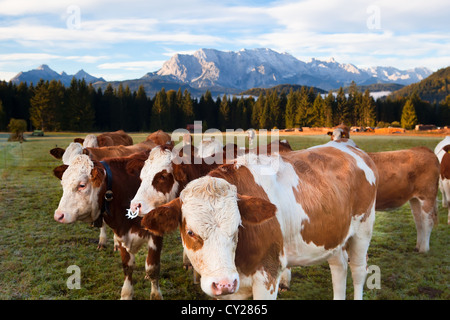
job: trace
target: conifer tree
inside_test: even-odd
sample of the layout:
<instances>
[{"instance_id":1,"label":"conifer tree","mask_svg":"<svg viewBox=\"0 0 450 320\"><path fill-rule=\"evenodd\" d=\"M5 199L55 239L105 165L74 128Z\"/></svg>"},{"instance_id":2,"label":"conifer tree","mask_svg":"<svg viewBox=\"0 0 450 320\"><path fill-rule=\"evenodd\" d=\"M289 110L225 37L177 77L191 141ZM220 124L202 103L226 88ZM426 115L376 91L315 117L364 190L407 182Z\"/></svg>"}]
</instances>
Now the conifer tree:
<instances>
[{"instance_id":1,"label":"conifer tree","mask_svg":"<svg viewBox=\"0 0 450 320\"><path fill-rule=\"evenodd\" d=\"M416 113L412 99L408 99L403 108L401 119L401 124L402 128L409 130L414 128L414 127L417 123L418 122Z\"/></svg>"}]
</instances>

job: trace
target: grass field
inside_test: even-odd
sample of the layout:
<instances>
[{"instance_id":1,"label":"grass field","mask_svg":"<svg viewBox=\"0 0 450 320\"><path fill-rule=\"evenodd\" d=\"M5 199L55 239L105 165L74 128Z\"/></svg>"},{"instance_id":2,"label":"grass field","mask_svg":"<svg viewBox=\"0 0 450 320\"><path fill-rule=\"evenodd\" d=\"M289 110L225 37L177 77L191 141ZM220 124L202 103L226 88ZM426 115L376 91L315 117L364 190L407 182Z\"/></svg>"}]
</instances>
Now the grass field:
<instances>
[{"instance_id":1,"label":"grass field","mask_svg":"<svg viewBox=\"0 0 450 320\"><path fill-rule=\"evenodd\" d=\"M108 230L109 239L107 249L97 252L98 230L84 223L63 225L53 221L53 214L58 205L62 191L59 180L53 176L52 169L61 163L49 156L49 150L56 146L65 147L76 137L83 137L85 134L59 133L50 133L43 137L28 137L25 143L7 142L8 134L0 134L0 299L119 299L123 280L122 266L119 253L113 251L112 231ZM378 266L380 270L381 289L364 289L364 299L450 299L450 260L449 256L450 238L450 228L447 224L447 210L442 208L439 201L439 224L435 226L431 235L430 252L423 254L415 253L416 232L409 204L389 212L377 212L372 241L368 254L368 264ZM175 232L164 239L161 267L161 288L164 300L181 299L197 300L208 299L197 285L192 284L191 275L182 268L182 248L179 234ZM290 290L279 294L278 299L332 299L331 275L327 263L314 266L293 269ZM354 140L363 150L371 152L401 149L417 146L427 146L433 150L442 137L393 135L389 136L353 136ZM150 282L144 279L144 264L145 254L144 250L136 257L137 267L133 277L135 284L135 299L148 299L150 294ZM327 142L330 138L324 135L306 136L285 136L295 150ZM81 273L81 289L68 289L66 282L71 275L66 269L72 265L79 266ZM347 290L347 298L352 300L353 292L349 271ZM143 141L148 134L132 134L135 142Z\"/></svg>"}]
</instances>

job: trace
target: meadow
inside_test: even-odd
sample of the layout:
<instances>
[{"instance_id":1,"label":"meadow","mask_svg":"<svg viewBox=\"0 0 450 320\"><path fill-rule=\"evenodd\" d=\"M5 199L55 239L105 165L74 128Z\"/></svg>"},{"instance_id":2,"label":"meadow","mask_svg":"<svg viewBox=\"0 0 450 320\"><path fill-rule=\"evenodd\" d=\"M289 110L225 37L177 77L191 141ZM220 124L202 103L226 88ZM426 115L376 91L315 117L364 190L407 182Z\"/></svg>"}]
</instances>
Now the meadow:
<instances>
[{"instance_id":1,"label":"meadow","mask_svg":"<svg viewBox=\"0 0 450 320\"><path fill-rule=\"evenodd\" d=\"M7 142L8 134L0 134L0 299L53 299L88 300L119 299L123 280L123 274L119 252L113 252L113 234L109 229L107 249L97 251L99 230L85 223L61 224L54 221L53 215L62 194L60 182L51 172L60 162L50 156L49 150L56 146L65 147L76 137L85 137L84 133L49 133L42 137L27 137L25 143ZM387 212L377 212L372 241L368 253L368 265L380 267L380 289L364 287L364 299L395 300L401 299L410 300L432 299L450 300L450 261L448 249L450 245L450 227L447 223L447 208L442 208L439 200L439 222L432 231L429 252L425 254L415 253L416 230L408 202L403 207ZM160 282L163 297L167 300L202 300L209 299L201 290L199 285L193 285L191 272L184 270L182 266L182 246L179 234L175 232L165 238L162 252ZM319 265L293 269L290 290L279 293L278 300L313 300L332 299L331 276L327 262ZM385 136L355 136L352 137L359 147L368 152L386 151L409 148L415 146L426 146L433 150L436 145L444 137L395 135ZM150 299L150 282L144 279L145 250L136 257L137 267L133 276L135 287L135 299L141 300ZM329 141L329 137L325 135L284 136L294 149L302 149ZM69 277L68 266L77 265L81 272L80 289L68 289L67 282ZM353 299L350 271L347 282L347 299ZM135 142L144 141L147 134L131 134Z\"/></svg>"}]
</instances>

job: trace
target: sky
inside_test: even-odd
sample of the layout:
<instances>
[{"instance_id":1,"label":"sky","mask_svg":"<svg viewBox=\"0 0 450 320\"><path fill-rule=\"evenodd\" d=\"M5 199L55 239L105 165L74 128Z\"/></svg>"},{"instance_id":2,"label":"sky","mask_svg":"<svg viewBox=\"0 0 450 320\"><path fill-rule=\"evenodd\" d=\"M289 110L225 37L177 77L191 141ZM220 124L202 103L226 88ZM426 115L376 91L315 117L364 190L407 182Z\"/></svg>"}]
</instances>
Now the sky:
<instances>
[{"instance_id":1,"label":"sky","mask_svg":"<svg viewBox=\"0 0 450 320\"><path fill-rule=\"evenodd\" d=\"M74 74L81 69L96 77L102 77L108 81L134 79L157 70L176 53L192 53L201 48L212 48L224 51L237 51L241 49L269 48L281 53L286 52L305 62L312 58L327 59L334 57L339 63L351 63L359 67L382 66L392 66L404 70L425 66L433 71L450 66L450 1L446 0L286 0L272 1L242 0L166 0L162 1L144 0L0 0L0 80L8 81L19 72L34 69L43 64L47 64L58 73Z\"/></svg>"}]
</instances>

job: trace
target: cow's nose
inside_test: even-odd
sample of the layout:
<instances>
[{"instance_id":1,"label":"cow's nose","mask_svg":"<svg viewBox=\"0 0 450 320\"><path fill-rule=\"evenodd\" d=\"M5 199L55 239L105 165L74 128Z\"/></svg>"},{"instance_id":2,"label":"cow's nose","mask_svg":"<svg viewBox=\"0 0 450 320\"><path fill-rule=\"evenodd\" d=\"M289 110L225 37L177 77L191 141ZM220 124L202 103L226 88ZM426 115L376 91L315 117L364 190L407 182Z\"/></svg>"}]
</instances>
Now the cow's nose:
<instances>
[{"instance_id":1,"label":"cow's nose","mask_svg":"<svg viewBox=\"0 0 450 320\"><path fill-rule=\"evenodd\" d=\"M228 279L225 279L212 283L212 293L217 296L222 295L231 294L235 292L237 288L238 283L237 279L234 279L234 281Z\"/></svg>"},{"instance_id":2,"label":"cow's nose","mask_svg":"<svg viewBox=\"0 0 450 320\"><path fill-rule=\"evenodd\" d=\"M58 222L61 222L62 223L64 219L64 213L60 212L62 211L56 210L54 215L54 219Z\"/></svg>"},{"instance_id":3,"label":"cow's nose","mask_svg":"<svg viewBox=\"0 0 450 320\"><path fill-rule=\"evenodd\" d=\"M140 211L142 206L140 202L135 202L137 203L131 203L130 208L131 211L134 212Z\"/></svg>"}]
</instances>

